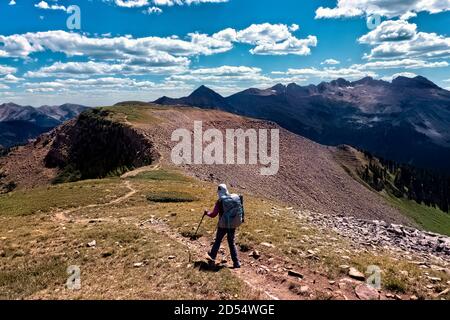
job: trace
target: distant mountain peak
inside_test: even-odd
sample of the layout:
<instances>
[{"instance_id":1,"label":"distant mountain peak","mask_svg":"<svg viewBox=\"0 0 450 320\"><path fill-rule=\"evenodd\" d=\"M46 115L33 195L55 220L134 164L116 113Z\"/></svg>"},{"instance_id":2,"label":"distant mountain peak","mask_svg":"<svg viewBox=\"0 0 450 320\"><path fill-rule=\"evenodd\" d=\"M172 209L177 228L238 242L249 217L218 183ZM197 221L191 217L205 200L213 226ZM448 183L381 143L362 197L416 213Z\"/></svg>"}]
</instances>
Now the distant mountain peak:
<instances>
[{"instance_id":1,"label":"distant mountain peak","mask_svg":"<svg viewBox=\"0 0 450 320\"><path fill-rule=\"evenodd\" d=\"M338 78L338 79L331 81L330 84L334 86L344 87L346 86L350 86L351 84L350 82L343 78Z\"/></svg>"},{"instance_id":2,"label":"distant mountain peak","mask_svg":"<svg viewBox=\"0 0 450 320\"><path fill-rule=\"evenodd\" d=\"M441 88L434 83L426 78L422 76L417 76L413 78L411 78L403 76L400 76L392 80L392 85L400 87L405 87L423 89L438 89Z\"/></svg>"},{"instance_id":3,"label":"distant mountain peak","mask_svg":"<svg viewBox=\"0 0 450 320\"><path fill-rule=\"evenodd\" d=\"M213 90L208 87L204 85L202 85L193 91L189 97L202 96L209 95L216 96L222 98L223 98L222 96Z\"/></svg>"},{"instance_id":4,"label":"distant mountain peak","mask_svg":"<svg viewBox=\"0 0 450 320\"><path fill-rule=\"evenodd\" d=\"M282 93L286 91L286 86L280 83L279 83L269 89L276 91L278 93Z\"/></svg>"}]
</instances>

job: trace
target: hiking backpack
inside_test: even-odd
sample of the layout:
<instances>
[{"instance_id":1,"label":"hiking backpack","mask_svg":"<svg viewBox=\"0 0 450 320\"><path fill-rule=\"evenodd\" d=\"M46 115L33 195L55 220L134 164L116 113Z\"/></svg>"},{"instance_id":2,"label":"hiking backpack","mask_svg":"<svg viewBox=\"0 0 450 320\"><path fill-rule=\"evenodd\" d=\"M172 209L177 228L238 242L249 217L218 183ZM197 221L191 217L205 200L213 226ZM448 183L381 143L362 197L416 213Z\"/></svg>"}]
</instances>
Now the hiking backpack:
<instances>
[{"instance_id":1,"label":"hiking backpack","mask_svg":"<svg viewBox=\"0 0 450 320\"><path fill-rule=\"evenodd\" d=\"M235 194L230 195L224 196L220 198L221 203L223 211L223 213L219 221L218 228L234 229L238 227L243 223L244 218L243 197Z\"/></svg>"}]
</instances>

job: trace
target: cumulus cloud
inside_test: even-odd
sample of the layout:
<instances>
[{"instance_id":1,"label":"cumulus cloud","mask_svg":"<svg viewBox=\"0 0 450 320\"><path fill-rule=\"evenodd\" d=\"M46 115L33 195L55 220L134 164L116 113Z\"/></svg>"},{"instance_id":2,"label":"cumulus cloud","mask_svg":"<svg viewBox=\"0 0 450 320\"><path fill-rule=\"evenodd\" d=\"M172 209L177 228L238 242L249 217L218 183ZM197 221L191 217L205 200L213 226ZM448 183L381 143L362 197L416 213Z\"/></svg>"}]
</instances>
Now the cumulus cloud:
<instances>
[{"instance_id":1,"label":"cumulus cloud","mask_svg":"<svg viewBox=\"0 0 450 320\"><path fill-rule=\"evenodd\" d=\"M209 55L226 52L233 48L233 43L241 43L255 45L250 53L265 55L269 54L278 55L284 55L288 54L303 55L310 54L310 47L317 46L317 37L309 36L305 39L297 39L290 30L298 28L280 24L266 24L254 25L242 30L228 28L211 35L200 33L189 33L186 40L175 37L152 37L134 38L129 36L109 37L91 37L81 34L59 30L42 32L31 32L23 34L16 34L5 36L0 34L0 57L13 57L26 58L34 53L48 51L63 53L69 57L76 56L85 56L102 59L126 59L132 57L153 57L157 59L169 59L168 55L175 57L186 57L202 55Z\"/></svg>"},{"instance_id":2,"label":"cumulus cloud","mask_svg":"<svg viewBox=\"0 0 450 320\"><path fill-rule=\"evenodd\" d=\"M108 77L100 77L102 78L82 79L57 79L53 81L43 82L38 82L26 83L24 86L28 92L40 92L43 90L47 91L64 90L72 90L70 89L82 90L98 88L151 88L157 85L151 81L139 81L130 78Z\"/></svg>"},{"instance_id":3,"label":"cumulus cloud","mask_svg":"<svg viewBox=\"0 0 450 320\"><path fill-rule=\"evenodd\" d=\"M17 83L25 79L17 77L16 76L12 74L8 74L2 78L0 79L4 82L13 83Z\"/></svg>"},{"instance_id":4,"label":"cumulus cloud","mask_svg":"<svg viewBox=\"0 0 450 320\"><path fill-rule=\"evenodd\" d=\"M164 11L163 10L157 7L153 6L154 7L150 7L144 10L143 11L144 14L149 14L147 15L154 14L160 14Z\"/></svg>"},{"instance_id":5,"label":"cumulus cloud","mask_svg":"<svg viewBox=\"0 0 450 320\"><path fill-rule=\"evenodd\" d=\"M276 75L293 76L312 77L327 80L332 80L338 78L343 78L352 80L362 78L366 76L376 77L378 75L372 71L366 70L362 70L354 68L339 68L327 67L322 69L314 68L293 69L289 69L285 72L272 72Z\"/></svg>"},{"instance_id":6,"label":"cumulus cloud","mask_svg":"<svg viewBox=\"0 0 450 320\"><path fill-rule=\"evenodd\" d=\"M48 51L63 53L70 57L73 56L86 56L98 58L117 59L121 59L133 57L160 57L164 55L182 56L209 55L230 50L233 46L230 42L212 38L207 35L190 34L191 41L170 37L165 38L159 37L154 37L134 38L125 36L115 37L89 37L85 35L59 30L54 31L38 32L31 32L23 34L15 34L7 36L0 35L0 57L13 57L26 58L32 53Z\"/></svg>"},{"instance_id":7,"label":"cumulus cloud","mask_svg":"<svg viewBox=\"0 0 450 320\"><path fill-rule=\"evenodd\" d=\"M207 3L224 3L230 1L228 0L153 0L154 5L165 6L184 5L198 4Z\"/></svg>"},{"instance_id":8,"label":"cumulus cloud","mask_svg":"<svg viewBox=\"0 0 450 320\"><path fill-rule=\"evenodd\" d=\"M257 46L249 51L253 54L268 55L302 55L310 55L311 51L310 47L316 47L318 42L317 37L309 35L306 39L298 39L295 37L290 37L282 42L274 43L265 43L257 45Z\"/></svg>"},{"instance_id":9,"label":"cumulus cloud","mask_svg":"<svg viewBox=\"0 0 450 320\"><path fill-rule=\"evenodd\" d=\"M425 58L440 57L446 57L450 56L450 38L435 33L417 32L417 25L403 20L394 20L392 21L386 21L382 23L375 29L358 39L360 43L372 46L370 53L365 55L365 58L372 59L407 58L414 58L421 57Z\"/></svg>"},{"instance_id":10,"label":"cumulus cloud","mask_svg":"<svg viewBox=\"0 0 450 320\"><path fill-rule=\"evenodd\" d=\"M403 20L387 20L389 21L384 21L376 28L365 35L359 38L360 43L372 44L376 44L387 41L397 41L410 40L416 35L417 31L417 25Z\"/></svg>"},{"instance_id":11,"label":"cumulus cloud","mask_svg":"<svg viewBox=\"0 0 450 320\"><path fill-rule=\"evenodd\" d=\"M253 45L255 45L255 47L249 51L256 55L309 55L311 51L310 47L314 47L317 46L317 37L310 35L305 39L297 39L292 33L299 29L298 25L294 24L290 26L283 24L274 24L264 23L262 24L254 24L245 29L238 31L231 28L225 29L213 35L213 38L234 42Z\"/></svg>"},{"instance_id":12,"label":"cumulus cloud","mask_svg":"<svg viewBox=\"0 0 450 320\"><path fill-rule=\"evenodd\" d=\"M433 14L448 11L450 10L450 0L398 0L394 1L380 0L338 0L336 7L332 8L324 7L319 7L316 11L316 19L329 18L344 18L377 14L390 18L403 16L408 18L415 13L426 12Z\"/></svg>"},{"instance_id":13,"label":"cumulus cloud","mask_svg":"<svg viewBox=\"0 0 450 320\"><path fill-rule=\"evenodd\" d=\"M322 63L321 61L321 65L335 65L340 64L340 61L333 59L328 59L324 60Z\"/></svg>"},{"instance_id":14,"label":"cumulus cloud","mask_svg":"<svg viewBox=\"0 0 450 320\"><path fill-rule=\"evenodd\" d=\"M16 1L15 0L11 0L9 3L10 6L12 6L16 5Z\"/></svg>"},{"instance_id":15,"label":"cumulus cloud","mask_svg":"<svg viewBox=\"0 0 450 320\"><path fill-rule=\"evenodd\" d=\"M150 5L148 0L114 0L115 4L120 7L131 8L142 7Z\"/></svg>"},{"instance_id":16,"label":"cumulus cloud","mask_svg":"<svg viewBox=\"0 0 450 320\"><path fill-rule=\"evenodd\" d=\"M168 81L179 81L183 82L188 81L193 82L210 83L219 82L217 83L234 82L241 82L243 81L255 83L269 81L271 79L261 74L262 70L259 68L244 66L224 66L209 68L201 68L189 70L185 73L173 75L167 78Z\"/></svg>"},{"instance_id":17,"label":"cumulus cloud","mask_svg":"<svg viewBox=\"0 0 450 320\"><path fill-rule=\"evenodd\" d=\"M67 9L65 6L56 4L49 5L46 1L40 1L40 2L34 5L37 8L47 10L58 10L67 11Z\"/></svg>"},{"instance_id":18,"label":"cumulus cloud","mask_svg":"<svg viewBox=\"0 0 450 320\"><path fill-rule=\"evenodd\" d=\"M112 75L116 74L131 75L147 75L179 73L185 71L189 64L188 60L182 59L181 64L165 64L155 63L155 61L148 61L144 59L141 61L134 61L130 59L122 63L118 63L96 62L92 61L86 62L66 62L68 63L57 62L49 66L43 67L36 71L28 71L24 76L33 78L56 77L86 77L98 75Z\"/></svg>"},{"instance_id":19,"label":"cumulus cloud","mask_svg":"<svg viewBox=\"0 0 450 320\"><path fill-rule=\"evenodd\" d=\"M445 61L429 61L413 59L401 59L397 60L387 60L368 62L364 64L357 64L352 66L352 68L363 69L367 70L368 68L373 70L378 69L389 69L398 68L409 69L432 68L436 68L445 67L449 66L449 63Z\"/></svg>"},{"instance_id":20,"label":"cumulus cloud","mask_svg":"<svg viewBox=\"0 0 450 320\"><path fill-rule=\"evenodd\" d=\"M14 73L18 70L16 68L8 66L0 65L0 75L5 75Z\"/></svg>"}]
</instances>

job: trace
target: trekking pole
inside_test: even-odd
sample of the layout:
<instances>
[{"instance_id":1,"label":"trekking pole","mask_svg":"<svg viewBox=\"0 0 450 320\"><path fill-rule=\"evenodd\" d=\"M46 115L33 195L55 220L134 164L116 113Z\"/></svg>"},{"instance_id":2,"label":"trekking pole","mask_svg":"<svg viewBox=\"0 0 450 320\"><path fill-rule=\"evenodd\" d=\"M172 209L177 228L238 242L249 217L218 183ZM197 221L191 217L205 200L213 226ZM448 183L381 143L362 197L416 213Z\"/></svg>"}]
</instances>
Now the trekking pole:
<instances>
[{"instance_id":1,"label":"trekking pole","mask_svg":"<svg viewBox=\"0 0 450 320\"><path fill-rule=\"evenodd\" d=\"M199 223L195 233L192 238L195 240L200 226L202 223L205 216L205 214L203 214L202 219L201 217L200 223Z\"/></svg>"},{"instance_id":2,"label":"trekking pole","mask_svg":"<svg viewBox=\"0 0 450 320\"><path fill-rule=\"evenodd\" d=\"M191 240L195 241L196 239L199 228L203 221L204 220L205 214L203 214L202 219L201 217L200 223L199 223L194 235L192 237L191 235ZM191 251L189 245L188 247L189 263L191 262Z\"/></svg>"}]
</instances>

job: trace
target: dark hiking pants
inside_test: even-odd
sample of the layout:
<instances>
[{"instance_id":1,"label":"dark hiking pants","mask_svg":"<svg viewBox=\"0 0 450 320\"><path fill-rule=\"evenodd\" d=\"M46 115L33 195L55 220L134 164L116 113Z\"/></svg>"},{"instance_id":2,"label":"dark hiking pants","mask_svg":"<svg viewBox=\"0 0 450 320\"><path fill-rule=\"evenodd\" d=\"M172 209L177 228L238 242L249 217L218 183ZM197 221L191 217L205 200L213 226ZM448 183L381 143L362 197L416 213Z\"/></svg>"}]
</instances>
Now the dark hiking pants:
<instances>
[{"instance_id":1,"label":"dark hiking pants","mask_svg":"<svg viewBox=\"0 0 450 320\"><path fill-rule=\"evenodd\" d=\"M230 253L233 263L238 264L239 262L237 254L237 251L235 243L235 230L237 229L232 229L218 228L214 244L211 250L210 254L211 258L215 259L219 250L222 241L225 235L227 235L228 245L229 245Z\"/></svg>"}]
</instances>

